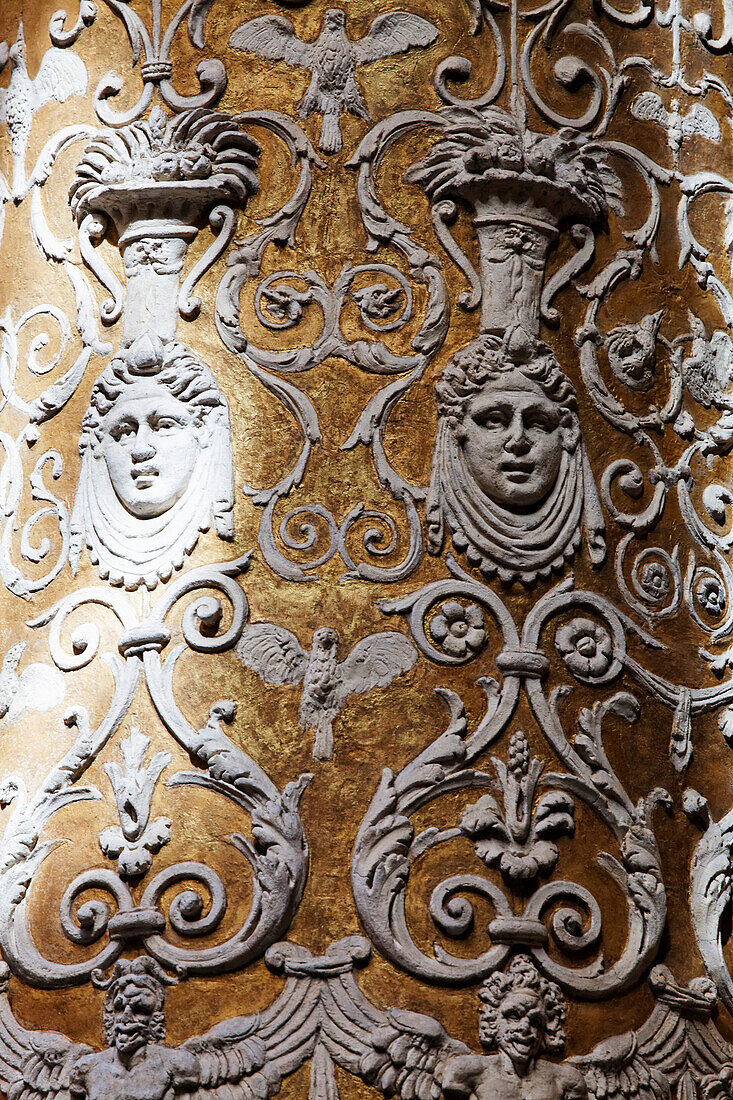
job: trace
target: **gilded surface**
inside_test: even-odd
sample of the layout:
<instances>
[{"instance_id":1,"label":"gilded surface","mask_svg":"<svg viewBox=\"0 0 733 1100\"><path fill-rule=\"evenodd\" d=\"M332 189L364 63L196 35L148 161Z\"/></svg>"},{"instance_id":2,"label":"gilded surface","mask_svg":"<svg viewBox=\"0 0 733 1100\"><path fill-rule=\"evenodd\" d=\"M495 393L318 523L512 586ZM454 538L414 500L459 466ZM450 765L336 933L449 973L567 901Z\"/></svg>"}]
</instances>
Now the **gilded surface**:
<instances>
[{"instance_id":1,"label":"gilded surface","mask_svg":"<svg viewBox=\"0 0 733 1100\"><path fill-rule=\"evenodd\" d=\"M402 1009L438 1020L452 1040L479 1052L479 989L504 1004L501 980L528 953L537 967L519 988L567 1001L566 1046L533 1051L542 1094L602 1095L601 1076L625 1071L627 1097L726 1086L733 994L729 946L733 587L728 476L733 395L731 60L733 17L728 0L619 9L608 3L493 4L484 0L428 0L413 9L353 0L335 22L323 3L195 2L161 54L178 3L73 0L63 27L47 0L5 0L0 28L8 49L0 117L2 577L0 936L15 1019L101 1051L104 992L92 982L93 967L151 953L178 982L166 994L167 1041L172 1047L230 1019L268 1010L285 985L267 950L285 940L319 956L344 937L366 936L373 948L353 975L377 1014ZM331 1071L343 1100L411 1087L368 1068L369 1032L405 1024L376 1017L342 1042L329 1038L282 1073L281 1096L333 1100ZM683 987L698 978L689 1018L704 1020L701 1061L655 1063L647 1020L661 1007L659 964ZM423 1022L411 1024L427 1068L419 1087L438 1095L503 1095L508 1071L470 1065ZM226 910L212 932L192 936L190 926L216 909L217 882L226 888ZM166 1089L203 1089L184 1058ZM121 940L107 922L125 910L136 929ZM87 1065L72 1087L91 1098L95 1077ZM377 15L405 9L404 22L373 30ZM602 1040L613 1040L606 1060L581 1061ZM455 55L473 63L469 80L457 82ZM218 238L196 287L187 277ZM616 1037L637 1030L638 1057Z\"/></svg>"}]
</instances>

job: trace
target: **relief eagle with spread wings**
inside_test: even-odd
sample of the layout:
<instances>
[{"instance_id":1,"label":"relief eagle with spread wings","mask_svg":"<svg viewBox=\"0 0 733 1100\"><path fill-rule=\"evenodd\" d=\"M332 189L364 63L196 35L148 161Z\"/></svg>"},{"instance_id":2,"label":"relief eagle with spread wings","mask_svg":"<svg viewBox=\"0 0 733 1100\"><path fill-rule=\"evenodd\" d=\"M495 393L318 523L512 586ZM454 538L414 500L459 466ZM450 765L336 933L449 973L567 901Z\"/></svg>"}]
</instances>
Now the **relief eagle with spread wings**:
<instances>
[{"instance_id":1,"label":"relief eagle with spread wings","mask_svg":"<svg viewBox=\"0 0 733 1100\"><path fill-rule=\"evenodd\" d=\"M0 72L10 62L11 76L8 88L0 88L0 123L7 124L13 157L13 198L20 202L28 190L25 167L25 159L35 112L52 101L62 103L72 96L84 95L87 88L87 71L83 62L73 51L54 47L46 50L35 78L30 78L27 67L26 46L22 21L19 26L15 44L9 49L7 43L0 43Z\"/></svg>"},{"instance_id":2,"label":"relief eagle with spread wings","mask_svg":"<svg viewBox=\"0 0 733 1100\"><path fill-rule=\"evenodd\" d=\"M396 632L381 632L360 640L342 662L337 659L339 636L333 628L321 628L314 633L310 653L302 647L297 637L284 628L271 623L255 623L244 630L236 648L237 655L246 666L256 671L264 682L272 685L303 684L299 713L301 728L315 732L314 758L328 761L333 755L332 723L351 694L364 694L374 689L387 687L397 676L410 670L417 661L417 650L405 636Z\"/></svg>"},{"instance_id":3,"label":"relief eagle with spread wings","mask_svg":"<svg viewBox=\"0 0 733 1100\"><path fill-rule=\"evenodd\" d=\"M233 48L275 61L284 61L290 66L312 71L311 82L299 107L300 116L305 119L315 112L323 116L318 147L325 153L337 153L342 147L340 116L347 111L367 120L371 120L354 78L357 67L420 47L430 46L438 36L438 30L424 18L402 11L389 12L377 17L361 40L352 43L345 30L345 11L338 9L326 10L320 36L313 42L305 42L297 37L292 23L282 15L262 16L248 21L233 32L228 41Z\"/></svg>"}]
</instances>

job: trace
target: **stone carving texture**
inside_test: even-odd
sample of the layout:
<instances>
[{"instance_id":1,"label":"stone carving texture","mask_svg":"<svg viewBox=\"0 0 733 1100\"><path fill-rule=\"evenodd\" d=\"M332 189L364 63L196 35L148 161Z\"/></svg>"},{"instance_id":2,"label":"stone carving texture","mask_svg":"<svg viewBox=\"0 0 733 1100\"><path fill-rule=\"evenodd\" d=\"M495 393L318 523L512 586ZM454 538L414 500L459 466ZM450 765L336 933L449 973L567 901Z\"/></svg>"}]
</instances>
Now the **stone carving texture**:
<instances>
[{"instance_id":1,"label":"stone carving texture","mask_svg":"<svg viewBox=\"0 0 733 1100\"><path fill-rule=\"evenodd\" d=\"M311 71L311 81L299 108L300 117L305 119L315 112L322 117L319 148L329 154L339 152L343 146L339 120L343 113L350 112L370 122L371 118L354 79L356 70L366 64L432 44L438 36L437 28L419 16L401 11L390 12L377 17L365 35L357 42L351 42L346 32L346 12L341 9L328 9L319 37L314 43L303 42L296 36L293 24L282 16L263 16L245 23L231 34L230 45L239 50L252 52L268 60L283 60L289 65Z\"/></svg>"},{"instance_id":2,"label":"stone carving texture","mask_svg":"<svg viewBox=\"0 0 733 1100\"><path fill-rule=\"evenodd\" d=\"M19 674L18 668L28 643L20 642L10 648L4 656L0 670L0 716L8 725L29 710L41 712L53 709L63 701L66 687L63 676L54 668L48 665L35 662L27 664Z\"/></svg>"},{"instance_id":3,"label":"stone carving texture","mask_svg":"<svg viewBox=\"0 0 733 1100\"><path fill-rule=\"evenodd\" d=\"M120 824L104 829L99 837L100 848L108 858L118 860L118 870L122 876L132 878L145 873L152 865L152 856L156 854L171 840L171 819L160 817L151 822L151 804L154 791L161 774L172 760L171 753L156 753L146 768L143 764L151 740L143 735L137 727L133 727L130 736L119 745L123 763L122 767L116 762L106 763L104 768L114 792Z\"/></svg>"},{"instance_id":4,"label":"stone carving texture","mask_svg":"<svg viewBox=\"0 0 733 1100\"><path fill-rule=\"evenodd\" d=\"M564 1052L566 1004L557 986L540 977L528 957L517 955L506 974L498 974L481 986L480 1040L488 1054L477 1055L430 1017L400 1010L382 1012L364 997L353 978L353 969L369 961L367 942L355 937L335 944L319 959L293 944L277 944L267 956L270 967L287 975L285 988L270 1008L257 1015L232 1019L174 1048L164 1044L166 986L176 983L149 957L118 961L107 979L97 974L95 983L105 989L104 1030L107 1049L97 1053L54 1032L29 1032L15 1020L4 989L0 1022L3 1046L0 1070L6 1090L31 1097L49 1092L85 1097L128 1095L131 1088L161 1098L172 1090L200 1096L211 1091L265 1097L278 1093L283 1079L312 1057L311 1095L323 1100L335 1092L334 1062L389 1096L489 1096L521 1083L522 1095L531 1095L537 1087L563 1097L601 1097L621 1091L626 1095L661 1099L670 1095L670 1085L688 1089L701 1081L707 1095L719 1095L730 1075L730 1050L709 1019L714 995L705 979L693 982L688 989L678 986L665 968L657 968L651 980L658 1004L643 1027L560 1064L553 1060Z\"/></svg>"},{"instance_id":5,"label":"stone carving texture","mask_svg":"<svg viewBox=\"0 0 733 1100\"><path fill-rule=\"evenodd\" d=\"M342 1073L389 1098L713 1100L732 1095L731 1024L733 986L728 939L732 893L730 792L716 774L733 740L733 499L729 471L733 440L733 191L724 139L733 111L726 70L733 45L731 0L706 13L682 1L583 5L459 0L379 13L296 3L286 16L210 0L104 0L105 26L91 0L51 16L34 79L16 3L2 22L0 230L27 244L28 279L15 263L0 321L0 573L6 601L0 695L4 771L0 779L0 1085L11 1100L192 1096L196 1100L266 1100L309 1061L311 1100L338 1100ZM26 1029L10 1006L11 977L52 999L104 990L104 1051L77 1040L91 1035L70 1015L66 1035ZM181 1011L182 1043L165 1043L167 987L194 1001L200 978L221 993L219 1022L196 1038ZM231 991L261 980L266 965L275 976L253 1015L232 1014ZM345 935L319 955L287 938L297 917L299 936ZM308 75L297 119L283 63ZM374 989L410 975L393 1010ZM58 844L84 821L94 848ZM312 772L302 772L303 731L314 736ZM114 70L94 52L107 34ZM474 58L450 55L452 34ZM711 754L711 722L725 741ZM481 1054L472 1039L476 996Z\"/></svg>"},{"instance_id":6,"label":"stone carving texture","mask_svg":"<svg viewBox=\"0 0 733 1100\"><path fill-rule=\"evenodd\" d=\"M18 28L16 41L8 50L6 42L0 56L0 61L11 66L11 78L9 84L0 97L0 121L7 125L13 156L12 192L16 202L24 197L27 189L25 160L34 113L52 101L62 103L70 97L84 95L87 88L87 73L83 62L74 52L53 47L45 53L36 76L32 78L28 74L25 38L22 21Z\"/></svg>"},{"instance_id":7,"label":"stone carving texture","mask_svg":"<svg viewBox=\"0 0 733 1100\"><path fill-rule=\"evenodd\" d=\"M519 326L507 329L502 339L487 335L457 353L444 371L437 388L439 426L427 505L428 549L438 554L443 547L447 525L455 546L488 576L497 575L507 583L518 578L528 584L561 568L575 553L585 533L590 561L599 566L605 558L604 522L593 476L580 436L576 394L551 350Z\"/></svg>"},{"instance_id":8,"label":"stone carving texture","mask_svg":"<svg viewBox=\"0 0 733 1100\"><path fill-rule=\"evenodd\" d=\"M181 566L202 532L213 524L220 537L231 540L234 536L232 517L234 495L231 433L228 404L208 367L181 344L174 341L163 343L155 333L138 337L132 345L115 356L95 384L80 438L81 472L71 520L70 563L75 571L85 543L102 577L132 589L144 582L150 589Z\"/></svg>"},{"instance_id":9,"label":"stone carving texture","mask_svg":"<svg viewBox=\"0 0 733 1100\"><path fill-rule=\"evenodd\" d=\"M258 623L245 629L237 645L237 654L245 665L255 670L266 683L278 685L303 683L299 714L301 728L315 732L314 758L322 760L329 760L333 753L332 723L351 694L362 694L379 687L387 687L395 677L409 670L416 662L418 655L414 646L402 635L395 633L380 633L369 637L356 644L349 655L342 661L337 660L338 633L331 628L321 628L314 633L311 651L304 651L296 637L286 630L269 623Z\"/></svg>"}]
</instances>

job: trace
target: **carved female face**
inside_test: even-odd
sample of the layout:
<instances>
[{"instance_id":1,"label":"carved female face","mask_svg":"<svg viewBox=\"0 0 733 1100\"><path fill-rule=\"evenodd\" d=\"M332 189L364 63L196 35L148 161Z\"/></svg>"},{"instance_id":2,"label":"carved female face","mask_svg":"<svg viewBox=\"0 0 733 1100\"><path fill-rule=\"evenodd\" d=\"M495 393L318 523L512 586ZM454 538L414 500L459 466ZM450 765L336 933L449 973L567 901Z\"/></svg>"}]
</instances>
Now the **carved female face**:
<instances>
[{"instance_id":1,"label":"carved female face","mask_svg":"<svg viewBox=\"0 0 733 1100\"><path fill-rule=\"evenodd\" d=\"M101 455L106 463L112 485L119 500L130 513L139 518L159 517L175 504L186 490L200 449L198 436L189 408L160 383L143 380L128 387L104 419Z\"/></svg>"},{"instance_id":2,"label":"carved female face","mask_svg":"<svg viewBox=\"0 0 733 1100\"><path fill-rule=\"evenodd\" d=\"M535 507L545 499L555 485L560 468L564 443L560 408L548 398L540 387L517 370L508 372L489 382L469 402L459 439L468 469L484 494L504 509L518 510Z\"/></svg>"},{"instance_id":3,"label":"carved female face","mask_svg":"<svg viewBox=\"0 0 733 1100\"><path fill-rule=\"evenodd\" d=\"M539 1055L543 1051L545 1032L547 1023L543 1005L540 998L530 990L523 989L510 992L504 996L497 1013L496 1029L498 1049L505 1052L513 1061L524 1062Z\"/></svg>"}]
</instances>

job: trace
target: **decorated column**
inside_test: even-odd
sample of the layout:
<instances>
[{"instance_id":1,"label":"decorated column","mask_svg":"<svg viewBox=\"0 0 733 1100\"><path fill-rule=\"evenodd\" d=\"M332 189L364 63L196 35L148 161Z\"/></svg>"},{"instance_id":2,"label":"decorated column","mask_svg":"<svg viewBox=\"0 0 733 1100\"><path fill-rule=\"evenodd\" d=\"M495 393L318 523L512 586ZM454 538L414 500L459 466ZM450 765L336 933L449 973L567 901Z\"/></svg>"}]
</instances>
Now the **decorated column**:
<instances>
[{"instance_id":1,"label":"decorated column","mask_svg":"<svg viewBox=\"0 0 733 1100\"><path fill-rule=\"evenodd\" d=\"M73 0L5 0L0 16L0 1089L9 1100L227 1100L392 1098L403 1100L730 1100L733 1095L733 336L733 9L729 1L495 0L357 0L330 10L319 0Z\"/></svg>"}]
</instances>

